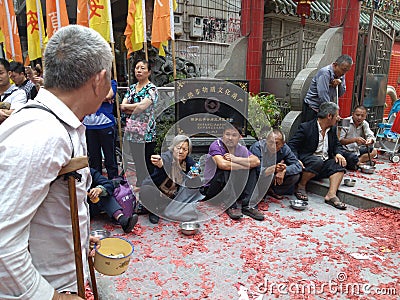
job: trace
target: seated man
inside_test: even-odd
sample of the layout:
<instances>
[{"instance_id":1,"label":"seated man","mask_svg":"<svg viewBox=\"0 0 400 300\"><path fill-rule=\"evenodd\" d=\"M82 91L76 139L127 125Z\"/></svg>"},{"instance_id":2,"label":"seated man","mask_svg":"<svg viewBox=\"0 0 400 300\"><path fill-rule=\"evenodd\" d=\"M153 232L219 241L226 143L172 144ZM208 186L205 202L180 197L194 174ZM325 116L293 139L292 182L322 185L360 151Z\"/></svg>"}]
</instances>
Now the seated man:
<instances>
[{"instance_id":1,"label":"seated man","mask_svg":"<svg viewBox=\"0 0 400 300\"><path fill-rule=\"evenodd\" d=\"M262 176L273 176L273 178L267 194L277 199L282 199L284 194L288 194L293 193L293 188L300 178L300 175L302 171L302 167L299 161L285 142L284 134L278 129L274 129L267 134L265 128L261 130L261 136L263 136L265 131L267 135L266 138L261 139L252 145L249 150L261 160L261 167L257 167L257 175L260 176L260 171Z\"/></svg>"},{"instance_id":2,"label":"seated man","mask_svg":"<svg viewBox=\"0 0 400 300\"><path fill-rule=\"evenodd\" d=\"M208 154L209 154L204 170L204 177L206 181L203 192L207 200L216 197L221 197L221 200L225 205L227 201L232 204L232 197L242 201L242 210L238 212L236 200L226 211L230 218L235 219L241 219L242 213L262 222L264 218L263 214L256 208L249 206L250 197L256 185L257 179L256 168L260 163L259 159L254 155L244 146L239 144L241 136L241 129L230 124L227 124L224 129L222 138L215 141L210 145ZM223 191L226 186L225 193Z\"/></svg>"},{"instance_id":3,"label":"seated man","mask_svg":"<svg viewBox=\"0 0 400 300\"><path fill-rule=\"evenodd\" d=\"M113 195L114 190L114 186L112 182L105 177L99 172L96 169L90 168L90 172L92 177L92 182L91 187L88 193L88 202L90 206L90 210L91 214L95 213L98 211L105 211L109 217L114 219L120 224L122 228L125 233L130 233L134 227L138 220L138 216L135 214L132 216L126 216L124 215L121 207L116 200Z\"/></svg>"},{"instance_id":4,"label":"seated man","mask_svg":"<svg viewBox=\"0 0 400 300\"><path fill-rule=\"evenodd\" d=\"M374 158L377 154L377 150L373 146L375 142L374 134L370 128L368 122L366 121L367 111L364 106L361 105L354 108L353 115L343 120L349 124L349 128L343 127L340 134L340 142L346 150L344 154L347 162L347 168L351 170L357 170L358 165L369 161L370 160L369 156ZM367 155L369 151L371 155Z\"/></svg>"},{"instance_id":5,"label":"seated man","mask_svg":"<svg viewBox=\"0 0 400 300\"><path fill-rule=\"evenodd\" d=\"M329 178L329 189L324 198L326 203L343 210L346 209L346 205L338 198L336 194L345 172L346 160L342 154L344 150L338 139L337 134L336 126L339 108L338 105L332 102L325 102L319 107L318 118L301 124L296 133L291 139L288 144L299 160L301 160L304 166L302 175L297 187L295 194L298 199L307 201L306 185L310 179L314 179Z\"/></svg>"}]
</instances>

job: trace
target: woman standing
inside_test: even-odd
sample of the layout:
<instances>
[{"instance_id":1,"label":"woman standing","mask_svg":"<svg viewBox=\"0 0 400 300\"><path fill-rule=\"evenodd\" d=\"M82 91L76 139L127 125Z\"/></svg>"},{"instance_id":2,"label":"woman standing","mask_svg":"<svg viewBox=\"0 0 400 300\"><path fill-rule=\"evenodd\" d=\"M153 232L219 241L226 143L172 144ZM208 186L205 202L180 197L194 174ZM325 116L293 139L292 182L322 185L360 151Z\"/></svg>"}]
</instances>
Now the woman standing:
<instances>
[{"instance_id":1,"label":"woman standing","mask_svg":"<svg viewBox=\"0 0 400 300\"><path fill-rule=\"evenodd\" d=\"M136 171L136 191L139 191L143 180L147 175L152 173L153 167L150 158L154 151L156 143L155 141L156 133L156 123L154 113L156 104L159 96L155 85L149 81L149 77L151 73L151 68L149 62L145 60L138 60L135 65L135 76L138 82L132 85L126 94L121 105L121 111L127 114L127 121L125 131L124 138L128 143L128 150L135 163Z\"/></svg>"}]
</instances>

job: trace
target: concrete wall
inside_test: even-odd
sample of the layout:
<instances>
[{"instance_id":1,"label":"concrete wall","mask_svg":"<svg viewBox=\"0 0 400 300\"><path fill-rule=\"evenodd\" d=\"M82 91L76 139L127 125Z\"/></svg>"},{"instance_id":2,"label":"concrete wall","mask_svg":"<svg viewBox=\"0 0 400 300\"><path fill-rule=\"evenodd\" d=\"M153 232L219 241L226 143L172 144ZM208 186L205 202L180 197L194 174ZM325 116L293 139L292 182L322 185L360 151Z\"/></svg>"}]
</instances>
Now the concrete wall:
<instances>
[{"instance_id":1,"label":"concrete wall","mask_svg":"<svg viewBox=\"0 0 400 300\"><path fill-rule=\"evenodd\" d=\"M232 44L228 49L225 57L220 64L217 70L216 70L210 74L210 78L211 77L222 79L239 80L244 80L246 77L246 71L247 37L241 37Z\"/></svg>"}]
</instances>

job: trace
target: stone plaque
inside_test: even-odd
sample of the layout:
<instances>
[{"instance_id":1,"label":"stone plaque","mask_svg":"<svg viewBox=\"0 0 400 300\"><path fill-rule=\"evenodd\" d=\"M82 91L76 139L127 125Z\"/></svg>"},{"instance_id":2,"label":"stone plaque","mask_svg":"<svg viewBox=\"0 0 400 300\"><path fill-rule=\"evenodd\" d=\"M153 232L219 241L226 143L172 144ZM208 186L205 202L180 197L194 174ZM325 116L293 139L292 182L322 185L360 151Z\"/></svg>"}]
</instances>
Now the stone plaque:
<instances>
[{"instance_id":1,"label":"stone plaque","mask_svg":"<svg viewBox=\"0 0 400 300\"><path fill-rule=\"evenodd\" d=\"M226 81L214 79L189 79L177 81L175 84L176 107L175 108L177 127L177 132L191 136L221 136L226 122L233 123L242 129L242 134L245 135L247 129L248 85L247 81L235 81L234 83Z\"/></svg>"}]
</instances>

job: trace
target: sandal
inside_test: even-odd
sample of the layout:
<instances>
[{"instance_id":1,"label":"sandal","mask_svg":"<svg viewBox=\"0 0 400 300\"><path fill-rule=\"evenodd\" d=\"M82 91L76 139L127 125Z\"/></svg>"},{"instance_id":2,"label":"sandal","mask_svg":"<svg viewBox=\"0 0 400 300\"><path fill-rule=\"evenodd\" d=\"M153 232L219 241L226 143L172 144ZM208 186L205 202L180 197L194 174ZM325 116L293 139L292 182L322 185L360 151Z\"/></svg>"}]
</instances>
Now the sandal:
<instances>
[{"instance_id":1,"label":"sandal","mask_svg":"<svg viewBox=\"0 0 400 300\"><path fill-rule=\"evenodd\" d=\"M346 204L340 201L340 199L336 196L329 199L330 200L325 200L325 203L330 205L338 209L342 210L346 210L347 208Z\"/></svg>"},{"instance_id":2,"label":"sandal","mask_svg":"<svg viewBox=\"0 0 400 300\"><path fill-rule=\"evenodd\" d=\"M294 193L297 199L299 200L308 201L308 196L306 190L303 188L299 188L294 192L296 193Z\"/></svg>"},{"instance_id":3,"label":"sandal","mask_svg":"<svg viewBox=\"0 0 400 300\"><path fill-rule=\"evenodd\" d=\"M282 200L284 198L283 196L278 194L274 191L271 189L270 188L267 192L267 195L272 197L278 200Z\"/></svg>"}]
</instances>

